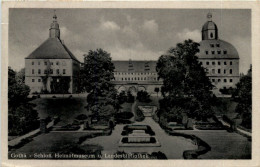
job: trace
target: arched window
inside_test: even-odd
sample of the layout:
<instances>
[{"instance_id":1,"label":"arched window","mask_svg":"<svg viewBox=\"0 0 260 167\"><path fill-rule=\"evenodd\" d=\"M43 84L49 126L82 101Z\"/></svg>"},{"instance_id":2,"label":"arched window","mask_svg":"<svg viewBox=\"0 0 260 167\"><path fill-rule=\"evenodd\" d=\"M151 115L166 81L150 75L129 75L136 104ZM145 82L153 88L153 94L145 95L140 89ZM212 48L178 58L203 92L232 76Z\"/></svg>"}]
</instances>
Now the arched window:
<instances>
[{"instance_id":1,"label":"arched window","mask_svg":"<svg viewBox=\"0 0 260 167\"><path fill-rule=\"evenodd\" d=\"M213 37L213 33L211 31L210 36L212 39Z\"/></svg>"}]
</instances>

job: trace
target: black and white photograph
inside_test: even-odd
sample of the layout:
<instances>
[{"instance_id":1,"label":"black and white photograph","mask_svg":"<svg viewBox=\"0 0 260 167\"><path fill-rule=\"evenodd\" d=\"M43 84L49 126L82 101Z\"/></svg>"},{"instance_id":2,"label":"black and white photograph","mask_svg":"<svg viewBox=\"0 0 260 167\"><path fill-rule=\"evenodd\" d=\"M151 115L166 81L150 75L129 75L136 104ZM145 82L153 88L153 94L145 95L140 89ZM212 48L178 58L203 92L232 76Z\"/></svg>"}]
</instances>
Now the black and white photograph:
<instances>
[{"instance_id":1,"label":"black and white photograph","mask_svg":"<svg viewBox=\"0 0 260 167\"><path fill-rule=\"evenodd\" d=\"M252 63L252 10L244 8L238 9L200 8L62 8L15 8L8 8L8 87L7 128L8 147L7 158L11 160L38 160L64 160L152 160L186 160L252 160L252 119L252 69L256 67Z\"/></svg>"}]
</instances>

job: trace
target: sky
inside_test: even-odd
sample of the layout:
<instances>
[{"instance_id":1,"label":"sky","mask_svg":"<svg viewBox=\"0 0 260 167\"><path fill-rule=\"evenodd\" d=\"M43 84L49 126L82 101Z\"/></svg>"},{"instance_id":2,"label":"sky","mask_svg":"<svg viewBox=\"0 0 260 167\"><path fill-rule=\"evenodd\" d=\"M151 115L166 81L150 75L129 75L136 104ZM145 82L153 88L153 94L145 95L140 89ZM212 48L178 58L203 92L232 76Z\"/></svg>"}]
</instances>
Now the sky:
<instances>
[{"instance_id":1,"label":"sky","mask_svg":"<svg viewBox=\"0 0 260 167\"><path fill-rule=\"evenodd\" d=\"M219 33L219 38L228 42L235 46L240 56L240 73L246 73L252 63L251 54L251 10L247 9L156 9L56 9L56 13L60 27L61 33L60 37L73 54L77 57L79 61L83 62L83 55L88 53L91 50L95 50L100 47L110 53L113 60L156 60L170 48L187 39L191 39L197 42L201 42L201 30L203 25L207 20L207 15L209 11L213 15L212 19L217 25ZM49 29L52 19L54 13L54 9L38 9L14 8L9 10L9 66L18 71L25 66L24 59L49 37Z\"/></svg>"}]
</instances>

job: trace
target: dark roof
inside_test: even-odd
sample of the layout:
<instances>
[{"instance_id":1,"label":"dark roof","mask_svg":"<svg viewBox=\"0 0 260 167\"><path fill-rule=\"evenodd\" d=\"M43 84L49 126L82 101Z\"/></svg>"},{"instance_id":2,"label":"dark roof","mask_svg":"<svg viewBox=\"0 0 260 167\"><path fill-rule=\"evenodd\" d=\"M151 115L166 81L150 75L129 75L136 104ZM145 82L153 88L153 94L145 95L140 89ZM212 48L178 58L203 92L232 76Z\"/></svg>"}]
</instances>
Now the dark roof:
<instances>
[{"instance_id":1,"label":"dark roof","mask_svg":"<svg viewBox=\"0 0 260 167\"><path fill-rule=\"evenodd\" d=\"M203 40L198 44L200 44L199 49L200 50L198 54L197 53L198 58L203 59L239 59L239 56L237 51L235 47L231 44L225 41L217 39L213 39L211 40ZM206 51L208 51L208 54L206 54ZM214 51L214 54L212 54L212 51ZM220 51L220 54L218 54L218 51ZM224 51L226 51L226 54L224 54Z\"/></svg>"},{"instance_id":2,"label":"dark roof","mask_svg":"<svg viewBox=\"0 0 260 167\"><path fill-rule=\"evenodd\" d=\"M76 57L72 54L70 50L63 44L59 38L49 38L44 42L27 57L25 58L28 59L72 59L78 62L79 62Z\"/></svg>"},{"instance_id":3,"label":"dark roof","mask_svg":"<svg viewBox=\"0 0 260 167\"><path fill-rule=\"evenodd\" d=\"M156 67L157 61L150 60L146 61L140 60L141 61L136 60L132 61L133 60L125 60L119 61L121 60L114 60L116 61L112 61L115 67L115 72L156 72Z\"/></svg>"},{"instance_id":4,"label":"dark roof","mask_svg":"<svg viewBox=\"0 0 260 167\"><path fill-rule=\"evenodd\" d=\"M218 29L216 25L213 21L208 21L203 25L202 30L202 31L209 30L217 30Z\"/></svg>"}]
</instances>

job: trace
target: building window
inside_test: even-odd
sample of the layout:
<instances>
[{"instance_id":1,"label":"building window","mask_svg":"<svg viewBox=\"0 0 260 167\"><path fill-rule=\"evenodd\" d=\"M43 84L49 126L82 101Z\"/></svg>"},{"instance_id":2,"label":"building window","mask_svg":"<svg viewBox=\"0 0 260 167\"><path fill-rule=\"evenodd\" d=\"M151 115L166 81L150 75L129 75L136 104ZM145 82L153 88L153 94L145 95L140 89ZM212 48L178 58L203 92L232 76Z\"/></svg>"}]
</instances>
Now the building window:
<instances>
[{"instance_id":1,"label":"building window","mask_svg":"<svg viewBox=\"0 0 260 167\"><path fill-rule=\"evenodd\" d=\"M212 65L215 65L215 62L212 62Z\"/></svg>"},{"instance_id":2,"label":"building window","mask_svg":"<svg viewBox=\"0 0 260 167\"><path fill-rule=\"evenodd\" d=\"M232 78L231 80L230 78L230 82L233 82Z\"/></svg>"},{"instance_id":3,"label":"building window","mask_svg":"<svg viewBox=\"0 0 260 167\"><path fill-rule=\"evenodd\" d=\"M34 69L32 69L32 74L34 74Z\"/></svg>"},{"instance_id":4,"label":"building window","mask_svg":"<svg viewBox=\"0 0 260 167\"><path fill-rule=\"evenodd\" d=\"M215 74L215 69L212 69L212 74Z\"/></svg>"},{"instance_id":5,"label":"building window","mask_svg":"<svg viewBox=\"0 0 260 167\"><path fill-rule=\"evenodd\" d=\"M44 64L47 65L47 62L45 60Z\"/></svg>"},{"instance_id":6,"label":"building window","mask_svg":"<svg viewBox=\"0 0 260 167\"><path fill-rule=\"evenodd\" d=\"M232 65L232 61L230 61L230 65Z\"/></svg>"},{"instance_id":7,"label":"building window","mask_svg":"<svg viewBox=\"0 0 260 167\"><path fill-rule=\"evenodd\" d=\"M41 79L38 79L38 82L41 82Z\"/></svg>"},{"instance_id":8,"label":"building window","mask_svg":"<svg viewBox=\"0 0 260 167\"><path fill-rule=\"evenodd\" d=\"M34 65L34 62L32 60L32 65Z\"/></svg>"},{"instance_id":9,"label":"building window","mask_svg":"<svg viewBox=\"0 0 260 167\"><path fill-rule=\"evenodd\" d=\"M215 79L212 79L212 82L215 82Z\"/></svg>"},{"instance_id":10,"label":"building window","mask_svg":"<svg viewBox=\"0 0 260 167\"><path fill-rule=\"evenodd\" d=\"M205 51L206 55L208 55L208 51Z\"/></svg>"},{"instance_id":11,"label":"building window","mask_svg":"<svg viewBox=\"0 0 260 167\"><path fill-rule=\"evenodd\" d=\"M66 74L66 69L63 69L63 74Z\"/></svg>"},{"instance_id":12,"label":"building window","mask_svg":"<svg viewBox=\"0 0 260 167\"><path fill-rule=\"evenodd\" d=\"M224 69L224 74L226 74L226 69Z\"/></svg>"},{"instance_id":13,"label":"building window","mask_svg":"<svg viewBox=\"0 0 260 167\"><path fill-rule=\"evenodd\" d=\"M209 65L209 62L206 62L206 65Z\"/></svg>"},{"instance_id":14,"label":"building window","mask_svg":"<svg viewBox=\"0 0 260 167\"><path fill-rule=\"evenodd\" d=\"M219 54L221 54L221 51L219 50L216 52Z\"/></svg>"},{"instance_id":15,"label":"building window","mask_svg":"<svg viewBox=\"0 0 260 167\"><path fill-rule=\"evenodd\" d=\"M130 78L127 79L130 81Z\"/></svg>"},{"instance_id":16,"label":"building window","mask_svg":"<svg viewBox=\"0 0 260 167\"><path fill-rule=\"evenodd\" d=\"M222 52L225 54L227 54L227 51L225 50Z\"/></svg>"},{"instance_id":17,"label":"building window","mask_svg":"<svg viewBox=\"0 0 260 167\"><path fill-rule=\"evenodd\" d=\"M225 63L224 61L224 65L227 65L226 61Z\"/></svg>"},{"instance_id":18,"label":"building window","mask_svg":"<svg viewBox=\"0 0 260 167\"><path fill-rule=\"evenodd\" d=\"M220 74L221 73L221 69L218 69L218 74Z\"/></svg>"},{"instance_id":19,"label":"building window","mask_svg":"<svg viewBox=\"0 0 260 167\"><path fill-rule=\"evenodd\" d=\"M221 62L218 62L218 65L221 65Z\"/></svg>"},{"instance_id":20,"label":"building window","mask_svg":"<svg viewBox=\"0 0 260 167\"><path fill-rule=\"evenodd\" d=\"M210 44L210 45L213 49L214 45L214 44ZM212 33L211 32L211 34L212 34Z\"/></svg>"},{"instance_id":21,"label":"building window","mask_svg":"<svg viewBox=\"0 0 260 167\"><path fill-rule=\"evenodd\" d=\"M139 76L138 79L139 81Z\"/></svg>"},{"instance_id":22,"label":"building window","mask_svg":"<svg viewBox=\"0 0 260 167\"><path fill-rule=\"evenodd\" d=\"M36 81L34 80L36 79L32 79L32 82Z\"/></svg>"},{"instance_id":23,"label":"building window","mask_svg":"<svg viewBox=\"0 0 260 167\"><path fill-rule=\"evenodd\" d=\"M215 45L218 47L220 47L220 44L218 43Z\"/></svg>"},{"instance_id":24,"label":"building window","mask_svg":"<svg viewBox=\"0 0 260 167\"><path fill-rule=\"evenodd\" d=\"M232 74L232 69L230 69L230 74Z\"/></svg>"},{"instance_id":25,"label":"building window","mask_svg":"<svg viewBox=\"0 0 260 167\"><path fill-rule=\"evenodd\" d=\"M121 74L119 73L118 73L119 75Z\"/></svg>"},{"instance_id":26,"label":"building window","mask_svg":"<svg viewBox=\"0 0 260 167\"><path fill-rule=\"evenodd\" d=\"M41 70L39 68L38 70L38 74L41 74Z\"/></svg>"},{"instance_id":27,"label":"building window","mask_svg":"<svg viewBox=\"0 0 260 167\"><path fill-rule=\"evenodd\" d=\"M59 69L56 69L56 73L59 74L60 74Z\"/></svg>"},{"instance_id":28,"label":"building window","mask_svg":"<svg viewBox=\"0 0 260 167\"><path fill-rule=\"evenodd\" d=\"M215 54L215 51L212 51L212 54Z\"/></svg>"},{"instance_id":29,"label":"building window","mask_svg":"<svg viewBox=\"0 0 260 167\"><path fill-rule=\"evenodd\" d=\"M225 80L224 78L224 82L227 82L226 78Z\"/></svg>"},{"instance_id":30,"label":"building window","mask_svg":"<svg viewBox=\"0 0 260 167\"><path fill-rule=\"evenodd\" d=\"M218 79L218 82L221 82L221 79Z\"/></svg>"},{"instance_id":31,"label":"building window","mask_svg":"<svg viewBox=\"0 0 260 167\"><path fill-rule=\"evenodd\" d=\"M144 80L146 80L146 77L144 77Z\"/></svg>"},{"instance_id":32,"label":"building window","mask_svg":"<svg viewBox=\"0 0 260 167\"><path fill-rule=\"evenodd\" d=\"M141 79L142 80L143 80L142 76Z\"/></svg>"},{"instance_id":33,"label":"building window","mask_svg":"<svg viewBox=\"0 0 260 167\"><path fill-rule=\"evenodd\" d=\"M56 65L59 65L59 62L57 60Z\"/></svg>"},{"instance_id":34,"label":"building window","mask_svg":"<svg viewBox=\"0 0 260 167\"><path fill-rule=\"evenodd\" d=\"M53 62L51 62L51 65L53 65Z\"/></svg>"},{"instance_id":35,"label":"building window","mask_svg":"<svg viewBox=\"0 0 260 167\"><path fill-rule=\"evenodd\" d=\"M122 77L122 82L124 80Z\"/></svg>"},{"instance_id":36,"label":"building window","mask_svg":"<svg viewBox=\"0 0 260 167\"><path fill-rule=\"evenodd\" d=\"M127 81L127 78L124 79Z\"/></svg>"}]
</instances>

